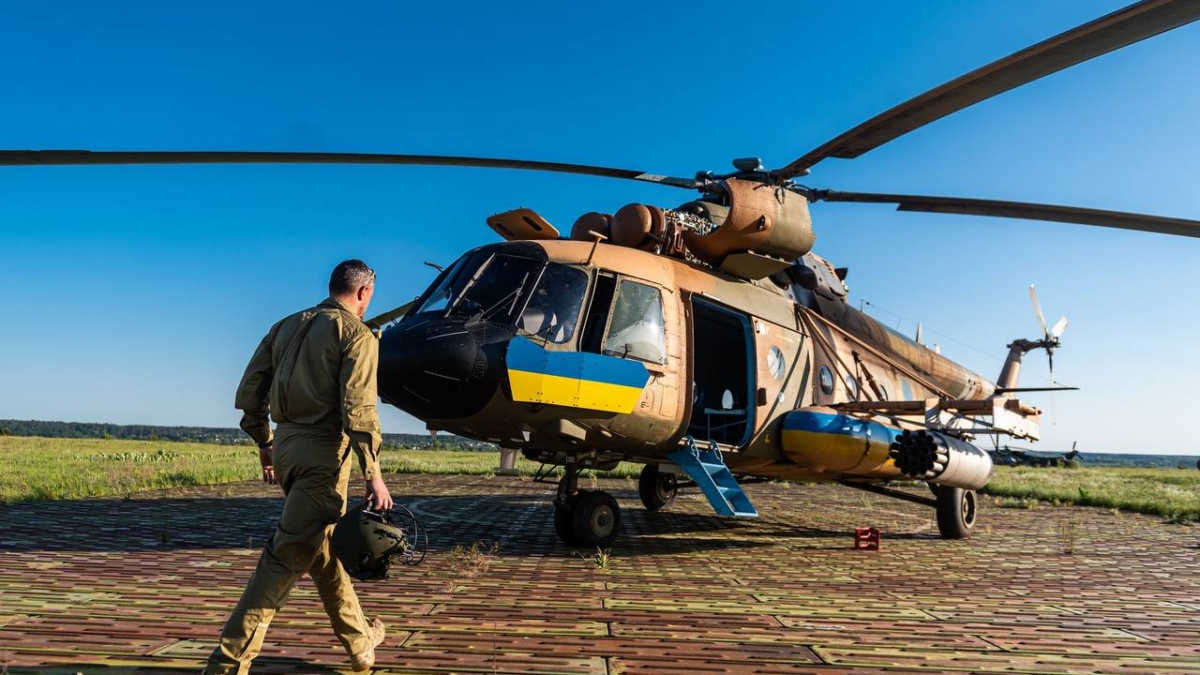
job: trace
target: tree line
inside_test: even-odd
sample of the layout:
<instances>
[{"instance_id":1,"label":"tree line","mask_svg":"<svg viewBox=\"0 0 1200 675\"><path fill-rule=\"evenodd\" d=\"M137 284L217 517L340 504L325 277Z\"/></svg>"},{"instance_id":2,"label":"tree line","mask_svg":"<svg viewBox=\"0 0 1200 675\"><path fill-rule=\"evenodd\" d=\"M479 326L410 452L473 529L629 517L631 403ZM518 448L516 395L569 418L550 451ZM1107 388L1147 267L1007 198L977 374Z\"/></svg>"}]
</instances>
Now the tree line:
<instances>
[{"instance_id":1,"label":"tree line","mask_svg":"<svg viewBox=\"0 0 1200 675\"><path fill-rule=\"evenodd\" d=\"M0 436L32 436L52 438L106 438L135 440L212 443L226 445L240 445L252 443L249 437L241 429L205 427L143 425L120 425L105 423L26 420L0 420ZM492 451L497 448L494 444L443 434L383 434L384 448L447 449L477 451Z\"/></svg>"}]
</instances>

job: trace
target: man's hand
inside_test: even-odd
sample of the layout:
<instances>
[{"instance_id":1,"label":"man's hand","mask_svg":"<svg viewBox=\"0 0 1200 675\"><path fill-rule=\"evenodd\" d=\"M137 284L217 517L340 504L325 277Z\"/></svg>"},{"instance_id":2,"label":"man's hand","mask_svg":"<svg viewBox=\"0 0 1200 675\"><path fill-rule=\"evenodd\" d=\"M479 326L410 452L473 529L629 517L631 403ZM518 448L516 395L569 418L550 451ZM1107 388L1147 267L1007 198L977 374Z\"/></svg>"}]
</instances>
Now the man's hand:
<instances>
[{"instance_id":1,"label":"man's hand","mask_svg":"<svg viewBox=\"0 0 1200 675\"><path fill-rule=\"evenodd\" d=\"M366 499L370 506L371 510L379 511L390 510L394 505L393 500L382 478L378 477L365 481L366 493Z\"/></svg>"},{"instance_id":2,"label":"man's hand","mask_svg":"<svg viewBox=\"0 0 1200 675\"><path fill-rule=\"evenodd\" d=\"M277 484L272 459L273 443L268 443L267 445L259 447L259 456L262 469L262 479L265 484Z\"/></svg>"}]
</instances>

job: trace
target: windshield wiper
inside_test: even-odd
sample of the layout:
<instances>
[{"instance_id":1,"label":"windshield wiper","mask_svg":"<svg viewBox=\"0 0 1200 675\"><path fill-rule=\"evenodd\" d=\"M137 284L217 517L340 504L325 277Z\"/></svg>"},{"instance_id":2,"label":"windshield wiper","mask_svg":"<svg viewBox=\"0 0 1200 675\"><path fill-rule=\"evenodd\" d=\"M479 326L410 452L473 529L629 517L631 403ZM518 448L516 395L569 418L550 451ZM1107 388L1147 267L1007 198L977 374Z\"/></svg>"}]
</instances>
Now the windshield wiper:
<instances>
[{"instance_id":1,"label":"windshield wiper","mask_svg":"<svg viewBox=\"0 0 1200 675\"><path fill-rule=\"evenodd\" d=\"M506 303L509 303L508 312L510 318L515 312L516 304L530 276L529 272L526 272L520 282L515 288L481 313L481 317L485 320L489 319L497 309Z\"/></svg>"},{"instance_id":2,"label":"windshield wiper","mask_svg":"<svg viewBox=\"0 0 1200 675\"><path fill-rule=\"evenodd\" d=\"M516 296L518 296L522 288L518 287L505 296L488 308L482 312L481 317L486 320L490 318L493 313L505 303L510 301L510 299L515 303ZM512 309L510 305L509 313L512 314Z\"/></svg>"},{"instance_id":3,"label":"windshield wiper","mask_svg":"<svg viewBox=\"0 0 1200 675\"><path fill-rule=\"evenodd\" d=\"M495 258L495 256L493 256L481 264L461 290L454 301L448 305L445 315L448 317L457 307L461 303L465 300L467 295L479 280Z\"/></svg>"}]
</instances>

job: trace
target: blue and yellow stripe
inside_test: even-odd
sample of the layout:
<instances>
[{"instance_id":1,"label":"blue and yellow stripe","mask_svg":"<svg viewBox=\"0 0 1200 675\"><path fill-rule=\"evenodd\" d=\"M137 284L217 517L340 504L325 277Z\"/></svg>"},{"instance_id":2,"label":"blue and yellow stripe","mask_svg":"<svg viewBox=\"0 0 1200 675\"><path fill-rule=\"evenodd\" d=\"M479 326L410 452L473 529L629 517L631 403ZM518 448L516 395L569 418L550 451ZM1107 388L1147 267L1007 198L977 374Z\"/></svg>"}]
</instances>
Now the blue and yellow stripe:
<instances>
[{"instance_id":1,"label":"blue and yellow stripe","mask_svg":"<svg viewBox=\"0 0 1200 675\"><path fill-rule=\"evenodd\" d=\"M898 428L824 409L797 409L786 414L781 425L782 448L792 461L805 466L819 466L829 470L848 471L857 468L870 468L885 464L888 460L890 446L900 432Z\"/></svg>"},{"instance_id":2,"label":"blue and yellow stripe","mask_svg":"<svg viewBox=\"0 0 1200 675\"><path fill-rule=\"evenodd\" d=\"M517 402L540 403L620 413L631 413L638 402L649 379L649 372L641 362L591 353L548 351L525 337L517 337L509 343L506 361L513 400Z\"/></svg>"}]
</instances>

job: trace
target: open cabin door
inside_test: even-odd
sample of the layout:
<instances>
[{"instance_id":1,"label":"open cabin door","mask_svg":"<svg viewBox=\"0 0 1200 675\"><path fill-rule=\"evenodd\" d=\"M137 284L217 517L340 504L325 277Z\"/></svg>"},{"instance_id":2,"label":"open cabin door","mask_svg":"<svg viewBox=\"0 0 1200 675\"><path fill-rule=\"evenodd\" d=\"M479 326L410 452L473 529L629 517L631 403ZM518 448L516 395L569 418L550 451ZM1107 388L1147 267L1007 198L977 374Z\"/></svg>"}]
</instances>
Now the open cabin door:
<instances>
[{"instance_id":1,"label":"open cabin door","mask_svg":"<svg viewBox=\"0 0 1200 675\"><path fill-rule=\"evenodd\" d=\"M741 447L748 441L753 428L755 405L754 398L756 370L753 366L753 333L749 316L692 294L692 347L689 351L692 359L692 411L686 433L698 440L712 440L726 446Z\"/></svg>"}]
</instances>

